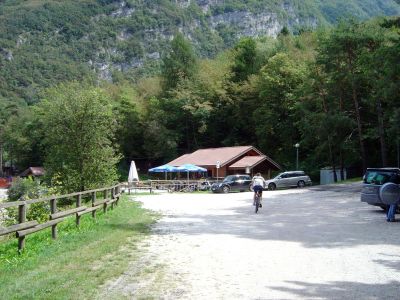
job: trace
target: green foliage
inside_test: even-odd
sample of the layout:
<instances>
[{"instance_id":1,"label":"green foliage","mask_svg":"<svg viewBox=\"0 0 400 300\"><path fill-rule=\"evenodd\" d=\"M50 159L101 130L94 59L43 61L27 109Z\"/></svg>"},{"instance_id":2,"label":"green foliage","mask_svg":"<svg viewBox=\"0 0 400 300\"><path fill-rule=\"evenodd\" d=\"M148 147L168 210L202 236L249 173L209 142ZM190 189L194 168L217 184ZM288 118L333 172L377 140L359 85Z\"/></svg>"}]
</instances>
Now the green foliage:
<instances>
[{"instance_id":1,"label":"green foliage","mask_svg":"<svg viewBox=\"0 0 400 300\"><path fill-rule=\"evenodd\" d=\"M4 147L9 156L12 156L15 165L20 171L32 166L41 166L43 162L44 152L41 145L42 135L40 128L40 124L34 113L29 109L24 107L20 109L13 115L9 118L4 128L3 137L4 135Z\"/></svg>"},{"instance_id":2,"label":"green foliage","mask_svg":"<svg viewBox=\"0 0 400 300\"><path fill-rule=\"evenodd\" d=\"M41 193L41 187L39 181L33 179L29 177L25 179L19 178L14 181L13 182L11 186L8 190L8 201L18 201L24 198L24 200L38 198Z\"/></svg>"},{"instance_id":3,"label":"green foliage","mask_svg":"<svg viewBox=\"0 0 400 300\"><path fill-rule=\"evenodd\" d=\"M234 63L232 67L233 78L231 79L235 82L245 81L248 77L256 72L256 43L254 39L250 38L241 39L235 47L235 54Z\"/></svg>"},{"instance_id":4,"label":"green foliage","mask_svg":"<svg viewBox=\"0 0 400 300\"><path fill-rule=\"evenodd\" d=\"M197 67L196 58L192 48L189 42L185 40L182 34L177 34L171 43L171 49L169 53L163 59L162 72L162 76L164 81L163 85L165 91L169 91L177 87L183 81L192 79Z\"/></svg>"},{"instance_id":5,"label":"green foliage","mask_svg":"<svg viewBox=\"0 0 400 300\"><path fill-rule=\"evenodd\" d=\"M53 185L60 181L60 188L66 192L78 191L113 184L117 180L116 165L120 158L112 145L116 124L109 98L99 89L76 83L60 85L47 91L45 99L37 105L36 112L40 118L42 125L46 152L45 165L47 176L53 180Z\"/></svg>"},{"instance_id":6,"label":"green foliage","mask_svg":"<svg viewBox=\"0 0 400 300\"><path fill-rule=\"evenodd\" d=\"M301 142L301 167L312 172L325 165L360 167L360 159L371 165L394 165L396 146L393 137L398 134L399 67L399 18L379 19L365 23L347 20L334 27L312 32L316 24L331 25L349 12L357 19L365 19L375 14L398 14L400 6L393 1L354 0L350 1L307 0L277 1L254 0L248 1L228 0L210 4L210 10L205 13L195 0L187 6L171 1L129 1L121 8L121 2L109 0L61 1L29 1L2 1L0 13L0 147L6 160L19 168L45 163L53 182L71 190L93 187L116 179L117 148L125 158L123 165L135 158L164 162L176 156L199 148L251 144L258 147L287 168L294 168L294 143ZM231 21L247 12L256 16L264 12L274 12L283 29L276 39L265 37L236 39L244 33L241 25ZM105 69L101 75L108 79L111 74L113 83L98 83L96 70ZM83 115L93 105L93 121ZM66 85L57 85L72 80L89 83ZM34 106L49 87L44 102ZM181 32L169 43L165 43L177 32ZM90 126L89 122L98 125L98 131ZM112 68L111 73L106 72L109 64ZM86 136L96 136L93 141ZM94 90L94 83L101 87Z\"/></svg>"},{"instance_id":7,"label":"green foliage","mask_svg":"<svg viewBox=\"0 0 400 300\"><path fill-rule=\"evenodd\" d=\"M44 185L40 184L40 182L30 177L24 179L20 178L14 181L11 186L8 190L8 201L17 201L22 200L37 199L44 196L50 192L48 188ZM48 201L43 203L35 203L30 205L26 217L28 221L32 220L36 220L41 223L47 221L49 216L50 211L50 207ZM7 211L7 217L6 224L11 225L15 224L17 222L18 216L17 208L8 208Z\"/></svg>"}]
</instances>

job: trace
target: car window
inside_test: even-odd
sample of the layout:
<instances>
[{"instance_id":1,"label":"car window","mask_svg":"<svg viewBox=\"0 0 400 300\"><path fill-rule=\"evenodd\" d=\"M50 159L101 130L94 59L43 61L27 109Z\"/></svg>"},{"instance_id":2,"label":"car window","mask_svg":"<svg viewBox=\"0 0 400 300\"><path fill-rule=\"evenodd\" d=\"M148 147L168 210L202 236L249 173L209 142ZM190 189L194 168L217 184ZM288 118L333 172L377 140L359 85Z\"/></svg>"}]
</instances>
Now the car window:
<instances>
[{"instance_id":1,"label":"car window","mask_svg":"<svg viewBox=\"0 0 400 300\"><path fill-rule=\"evenodd\" d=\"M364 183L373 184L383 185L385 183L391 181L390 178L391 180L392 173L387 172L373 171L367 171L367 172L364 177Z\"/></svg>"},{"instance_id":2,"label":"car window","mask_svg":"<svg viewBox=\"0 0 400 300\"><path fill-rule=\"evenodd\" d=\"M235 181L236 176L234 175L229 175L231 176L228 176L222 181L225 182Z\"/></svg>"}]
</instances>

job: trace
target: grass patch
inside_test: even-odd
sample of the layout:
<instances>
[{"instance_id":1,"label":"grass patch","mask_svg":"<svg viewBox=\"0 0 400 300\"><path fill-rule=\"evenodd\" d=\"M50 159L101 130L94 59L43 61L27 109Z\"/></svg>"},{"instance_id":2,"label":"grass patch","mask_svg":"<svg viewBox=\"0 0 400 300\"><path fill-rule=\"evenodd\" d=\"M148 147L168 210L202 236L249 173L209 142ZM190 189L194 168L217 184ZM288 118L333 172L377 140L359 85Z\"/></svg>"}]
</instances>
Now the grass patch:
<instances>
[{"instance_id":1,"label":"grass patch","mask_svg":"<svg viewBox=\"0 0 400 300\"><path fill-rule=\"evenodd\" d=\"M51 228L26 237L26 249L21 255L17 255L17 243L16 238L0 243L0 299L80 299L95 298L97 291L97 287L103 284L109 279L121 275L128 265L135 257L132 253L139 243L149 234L150 226L157 219L157 215L141 208L139 203L127 201L127 196L123 196L118 207L104 214L99 211L97 219L93 220L90 214L82 216L80 228L75 227L75 218L72 217L58 225L58 239L54 241L51 238Z\"/></svg>"}]
</instances>

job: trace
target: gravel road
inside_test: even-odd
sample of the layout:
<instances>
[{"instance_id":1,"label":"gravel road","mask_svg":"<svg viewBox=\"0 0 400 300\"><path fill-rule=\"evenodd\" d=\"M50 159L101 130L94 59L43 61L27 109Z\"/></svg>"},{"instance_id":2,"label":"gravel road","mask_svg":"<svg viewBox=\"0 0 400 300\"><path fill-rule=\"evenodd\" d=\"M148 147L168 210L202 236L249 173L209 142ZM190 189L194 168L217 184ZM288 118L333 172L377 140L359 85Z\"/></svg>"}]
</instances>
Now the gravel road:
<instances>
[{"instance_id":1,"label":"gravel road","mask_svg":"<svg viewBox=\"0 0 400 300\"><path fill-rule=\"evenodd\" d=\"M107 283L103 288L102 296L112 298L199 299L400 299L400 222L386 223L383 211L359 202L359 184L349 184L338 187L316 187L264 192L264 206L258 215L254 214L250 193L214 194L171 194L138 197L145 208L161 212L164 216L154 227L153 234L136 252L142 257L138 261L130 263L127 271L122 276Z\"/></svg>"}]
</instances>

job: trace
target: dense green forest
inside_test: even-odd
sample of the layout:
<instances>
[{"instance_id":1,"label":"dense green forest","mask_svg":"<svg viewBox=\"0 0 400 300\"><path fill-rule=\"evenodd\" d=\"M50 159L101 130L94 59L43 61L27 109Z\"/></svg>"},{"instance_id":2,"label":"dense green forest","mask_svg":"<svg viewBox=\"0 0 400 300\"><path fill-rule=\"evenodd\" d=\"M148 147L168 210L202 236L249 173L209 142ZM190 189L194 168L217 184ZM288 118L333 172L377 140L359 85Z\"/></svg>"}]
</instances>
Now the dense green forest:
<instances>
[{"instance_id":1,"label":"dense green forest","mask_svg":"<svg viewBox=\"0 0 400 300\"><path fill-rule=\"evenodd\" d=\"M198 57L214 57L223 50L233 47L241 36L259 36L277 34L285 26L294 33L336 23L339 18L349 16L361 19L367 19L373 16L400 14L400 5L393 0L304 0L249 0L243 1L233 0L203 1L169 0L146 1L126 0L76 0L72 1L50 0L3 0L0 4L0 97L17 102L33 103L39 100L40 91L53 85L68 80L79 80L90 77L94 82L99 78L115 82L127 79L135 82L139 78L159 73L160 67L160 59L168 49L169 42L177 32L181 32L191 41L194 51Z\"/></svg>"},{"instance_id":2,"label":"dense green forest","mask_svg":"<svg viewBox=\"0 0 400 300\"><path fill-rule=\"evenodd\" d=\"M368 166L394 166L398 164L397 157L400 127L400 69L400 20L396 18L380 18L364 22L352 19L315 30L307 27L296 28L288 23L275 38L265 36L230 39L214 31L205 31L195 38L171 30L171 41L143 45L144 35L139 26L158 28L181 24L190 10L202 18L207 18L197 5L182 6L180 11L169 1L126 1L123 9L143 15L125 19L97 17L115 12L115 1L47 1L48 5L39 5L37 1L4 1L0 15L1 30L0 37L0 143L4 161L22 170L28 166L45 165L54 183L63 172L71 172L70 179L75 178L79 169L92 177L113 167L106 163L97 171L83 165L88 156L98 157L93 164L110 157L110 162L120 161L121 169L132 159L158 164L198 148L241 145L254 145L289 170L295 167L295 144L300 143L300 167L316 177L321 167L352 168L359 174ZM161 53L161 58L145 61L141 66L113 71L110 80L100 80L94 64L107 56L117 64L125 62L130 57L146 56L154 51ZM339 17L321 10L329 7L328 1L306 1L309 11L318 10L318 18L327 24ZM213 15L225 11L242 9L243 1L222 1L207 13ZM115 46L119 28L126 28L128 22L138 35L119 41L115 52L108 51ZM368 7L378 1L350 1L359 12L359 16L367 18ZM150 13L157 5L158 13L165 12L156 21L137 6L146 7ZM257 9L262 1L246 1L246 10ZM73 187L93 186L94 179L88 184L77 182L62 183ZM99 122L99 131L91 127L87 120ZM78 152L82 157L63 155L71 150ZM382 4L380 9L396 9L395 3L388 6ZM77 132L77 127L88 134L81 137ZM267 1L271 6L282 1ZM18 5L30 10L15 10ZM295 8L301 2L291 1ZM114 170L109 180L115 180ZM300 12L307 14L305 5Z\"/></svg>"}]
</instances>

